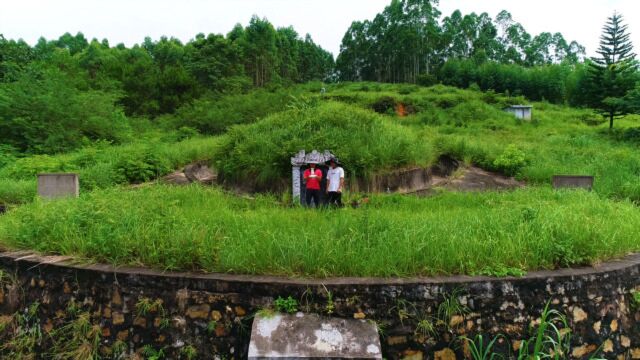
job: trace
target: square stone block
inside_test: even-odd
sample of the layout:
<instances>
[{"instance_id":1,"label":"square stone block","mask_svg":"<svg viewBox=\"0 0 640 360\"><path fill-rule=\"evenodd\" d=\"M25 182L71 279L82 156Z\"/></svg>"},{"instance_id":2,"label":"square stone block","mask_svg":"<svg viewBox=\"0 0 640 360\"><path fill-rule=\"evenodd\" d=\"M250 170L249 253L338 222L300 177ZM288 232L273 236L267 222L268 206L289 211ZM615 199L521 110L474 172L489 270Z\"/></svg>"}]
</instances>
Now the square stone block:
<instances>
[{"instance_id":1,"label":"square stone block","mask_svg":"<svg viewBox=\"0 0 640 360\"><path fill-rule=\"evenodd\" d=\"M594 182L594 176L570 175L556 175L552 177L552 184L554 189L563 188L580 188L590 190L592 190Z\"/></svg>"},{"instance_id":2,"label":"square stone block","mask_svg":"<svg viewBox=\"0 0 640 360\"><path fill-rule=\"evenodd\" d=\"M381 348L378 331L374 323L364 320L324 317L314 314L297 313L293 315L283 314L256 314L253 323L248 358L252 360L262 359L382 359Z\"/></svg>"},{"instance_id":3,"label":"square stone block","mask_svg":"<svg viewBox=\"0 0 640 360\"><path fill-rule=\"evenodd\" d=\"M50 199L65 197L79 197L79 178L77 174L71 173L60 173L58 174L38 174L38 195L43 198Z\"/></svg>"}]
</instances>

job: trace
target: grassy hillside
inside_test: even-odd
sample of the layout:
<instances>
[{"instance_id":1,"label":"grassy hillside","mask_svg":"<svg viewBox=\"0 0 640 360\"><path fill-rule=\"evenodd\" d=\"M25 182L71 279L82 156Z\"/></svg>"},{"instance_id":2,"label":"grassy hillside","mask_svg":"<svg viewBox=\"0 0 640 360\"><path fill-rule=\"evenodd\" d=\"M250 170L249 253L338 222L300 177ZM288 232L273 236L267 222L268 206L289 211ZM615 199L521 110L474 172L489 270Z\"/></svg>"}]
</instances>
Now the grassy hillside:
<instances>
[{"instance_id":1,"label":"grassy hillside","mask_svg":"<svg viewBox=\"0 0 640 360\"><path fill-rule=\"evenodd\" d=\"M78 255L84 259L121 264L143 264L163 269L216 271L240 273L319 276L400 276L446 274L522 274L525 270L587 264L602 259L638 250L637 230L640 225L640 213L631 203L606 200L593 193L568 191L557 192L540 188L504 193L444 193L429 199L403 196L374 196L368 205L357 209L319 211L284 207L271 196L258 196L255 200L242 199L200 186L182 187L158 186L132 190L113 189L96 191L77 200L66 200L46 203L38 201L15 210L3 219L0 236L8 245L50 253Z\"/></svg>"},{"instance_id":2,"label":"grassy hillside","mask_svg":"<svg viewBox=\"0 0 640 360\"><path fill-rule=\"evenodd\" d=\"M631 116L617 122L617 130L609 133L603 120L588 110L535 102L533 122L523 122L502 111L508 104L528 103L526 99L442 86L426 87L369 83L347 83L325 86L314 82L297 88L246 94L241 101L227 97L206 99L154 120L129 141L119 145L95 144L74 152L50 156L32 156L0 162L0 202L21 204L0 218L0 243L5 247L76 255L86 260L177 269L314 276L354 275L399 276L445 274L519 274L527 270L588 264L640 250L640 240L636 235L640 220L640 171L638 118ZM444 153L467 163L524 180L529 186L516 192L472 194L438 192L435 197L421 198L393 195L376 195L360 208L335 211L313 211L291 207L285 194L257 195L252 199L239 198L216 188L156 186L133 189L122 185L150 181L193 160L209 160L229 180L262 185L289 177L289 156L299 149L330 149L343 160L349 180L376 172L417 165L428 166ZM35 173L47 171L79 171L82 191L81 198L46 202L35 199ZM597 176L594 192L550 190L549 181L553 174L580 174ZM347 200L363 198L364 194L345 194Z\"/></svg>"}]
</instances>

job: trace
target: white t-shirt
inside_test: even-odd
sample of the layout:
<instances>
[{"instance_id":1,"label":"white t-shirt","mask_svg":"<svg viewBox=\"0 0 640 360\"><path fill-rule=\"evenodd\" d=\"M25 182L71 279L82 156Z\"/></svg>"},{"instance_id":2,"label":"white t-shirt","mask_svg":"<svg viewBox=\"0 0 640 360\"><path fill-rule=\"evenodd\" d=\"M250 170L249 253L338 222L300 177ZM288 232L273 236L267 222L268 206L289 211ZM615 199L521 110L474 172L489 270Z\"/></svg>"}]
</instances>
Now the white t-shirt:
<instances>
[{"instance_id":1,"label":"white t-shirt","mask_svg":"<svg viewBox=\"0 0 640 360\"><path fill-rule=\"evenodd\" d=\"M327 173L327 179L329 182L328 191L331 192L337 192L340 187L340 179L345 177L344 176L344 171L342 167L338 167L334 168L329 168L328 172Z\"/></svg>"}]
</instances>

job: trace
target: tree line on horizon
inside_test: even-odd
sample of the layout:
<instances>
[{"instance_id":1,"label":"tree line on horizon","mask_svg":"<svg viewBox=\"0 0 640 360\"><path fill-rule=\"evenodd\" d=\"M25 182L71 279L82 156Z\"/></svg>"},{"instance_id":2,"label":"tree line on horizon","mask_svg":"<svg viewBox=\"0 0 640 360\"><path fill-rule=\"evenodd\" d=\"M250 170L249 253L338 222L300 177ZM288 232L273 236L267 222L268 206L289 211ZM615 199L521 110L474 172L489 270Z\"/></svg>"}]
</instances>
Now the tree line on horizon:
<instances>
[{"instance_id":1,"label":"tree line on horizon","mask_svg":"<svg viewBox=\"0 0 640 360\"><path fill-rule=\"evenodd\" d=\"M315 43L309 35L302 37L291 27L277 28L266 19L253 16L246 27L238 24L227 34L198 34L185 44L174 38L147 39L131 47L120 44L113 46L106 40L89 40L81 33L74 35L67 33L55 40L40 39L33 47L22 40L5 39L0 33L0 150L21 153L53 153L75 148L97 140L122 141L124 132L131 132L131 118L159 119L165 114L177 114L185 118L180 123L213 133L220 132L237 120L224 119L220 124L206 125L240 103L246 107L246 99L240 98L216 109L218 100L262 89L275 94L277 89L311 81L368 81L416 83L422 85L442 84L524 96L530 99L594 108L610 119L611 128L615 117L639 110L638 65L622 17L616 13L606 25L597 58L585 59L584 47L574 41L568 41L559 33L530 34L504 10L494 20L485 13L463 15L459 10L444 18L438 9L439 0L391 0L390 4L372 20L354 21L346 32L337 58ZM260 114L286 103L284 96L265 96L254 99L248 113Z\"/></svg>"},{"instance_id":2,"label":"tree line on horizon","mask_svg":"<svg viewBox=\"0 0 640 360\"><path fill-rule=\"evenodd\" d=\"M336 70L342 80L356 81L405 82L429 85L438 83L465 88L476 87L482 90L524 96L535 101L547 101L575 106L587 106L599 109L609 118L631 111L622 100L640 78L627 29L620 14L613 14L603 30L603 39L596 58L586 58L584 46L575 41L569 41L560 33L544 32L533 36L504 9L493 19L486 13L464 15L458 10L443 18L438 8L439 0L392 0L388 6L371 20L354 21L344 35L336 62ZM621 50L627 51L620 57L616 57ZM604 101L608 96L618 99ZM608 67L607 75L601 71ZM616 53L606 55L603 51ZM611 89L610 94L602 88ZM617 100L618 106L612 106Z\"/></svg>"},{"instance_id":3,"label":"tree line on horizon","mask_svg":"<svg viewBox=\"0 0 640 360\"><path fill-rule=\"evenodd\" d=\"M47 77L46 73L51 71L60 73L68 78L86 82L83 86L93 90L115 91L120 93L122 105L128 115L143 115L154 116L175 111L179 106L208 92L219 93L242 93L256 87L277 86L325 79L333 72L334 66L333 56L316 44L308 34L303 38L291 27L275 28L268 20L253 16L246 27L238 24L225 36L220 34L199 34L185 44L175 38L161 37L157 42L148 37L144 41L129 48L122 44L111 47L107 39L88 41L82 33L74 35L67 33L55 40L41 38L33 47L22 40L5 39L0 33L0 83L16 82L26 76Z\"/></svg>"}]
</instances>

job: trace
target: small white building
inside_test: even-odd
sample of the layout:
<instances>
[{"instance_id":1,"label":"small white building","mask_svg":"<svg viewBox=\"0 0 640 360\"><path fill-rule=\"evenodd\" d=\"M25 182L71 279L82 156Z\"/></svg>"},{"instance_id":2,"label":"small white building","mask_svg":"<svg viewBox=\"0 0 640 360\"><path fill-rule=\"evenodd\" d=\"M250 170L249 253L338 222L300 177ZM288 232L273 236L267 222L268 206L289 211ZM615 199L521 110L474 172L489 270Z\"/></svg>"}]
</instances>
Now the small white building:
<instances>
[{"instance_id":1,"label":"small white building","mask_svg":"<svg viewBox=\"0 0 640 360\"><path fill-rule=\"evenodd\" d=\"M530 121L532 118L532 112L533 106L529 105L514 105L504 108L504 111L511 113L519 119Z\"/></svg>"}]
</instances>

